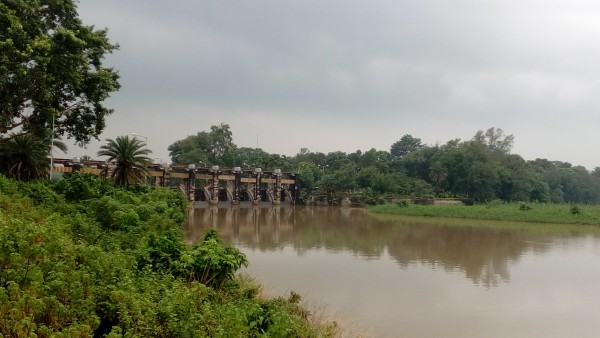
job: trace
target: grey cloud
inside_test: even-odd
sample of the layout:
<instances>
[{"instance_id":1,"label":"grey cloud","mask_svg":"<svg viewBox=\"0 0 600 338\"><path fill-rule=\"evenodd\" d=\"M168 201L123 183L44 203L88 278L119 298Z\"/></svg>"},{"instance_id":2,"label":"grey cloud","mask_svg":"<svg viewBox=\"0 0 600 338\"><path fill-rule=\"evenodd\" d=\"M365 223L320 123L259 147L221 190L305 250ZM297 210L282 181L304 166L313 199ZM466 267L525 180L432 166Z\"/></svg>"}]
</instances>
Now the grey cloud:
<instances>
[{"instance_id":1,"label":"grey cloud","mask_svg":"<svg viewBox=\"0 0 600 338\"><path fill-rule=\"evenodd\" d=\"M118 114L130 119L149 114L158 117L157 107L169 110L170 117L195 113L206 122L213 118L209 112L221 112L224 122L233 124L256 112L303 117L298 128L308 128L324 116L344 119L344 128L369 128L384 150L405 132L425 139L445 141L454 137L469 138L476 130L496 126L516 135L516 146L525 122L528 126L527 133L540 133L540 139L557 132L554 121L566 120L562 125L577 128L597 122L599 63L600 3L582 0L568 2L532 0L511 1L424 0L360 2L356 1L145 1L92 0L79 3L85 22L108 27L111 38L121 44L121 49L107 60L121 71L123 88L111 100L117 109L114 120L119 121ZM370 121L408 121L384 135ZM520 147L532 155L538 147L528 136ZM557 151L555 157L576 155ZM572 139L573 144L579 146L581 141Z\"/></svg>"}]
</instances>

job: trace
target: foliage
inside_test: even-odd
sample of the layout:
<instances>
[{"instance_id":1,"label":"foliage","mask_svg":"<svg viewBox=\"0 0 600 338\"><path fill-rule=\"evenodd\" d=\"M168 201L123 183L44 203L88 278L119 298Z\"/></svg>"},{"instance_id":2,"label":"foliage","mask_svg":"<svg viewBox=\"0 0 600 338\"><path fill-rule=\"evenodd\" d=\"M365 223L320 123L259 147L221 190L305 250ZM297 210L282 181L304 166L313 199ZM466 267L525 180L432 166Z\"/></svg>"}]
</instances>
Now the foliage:
<instances>
[{"instance_id":1,"label":"foliage","mask_svg":"<svg viewBox=\"0 0 600 338\"><path fill-rule=\"evenodd\" d=\"M203 131L187 137L183 140L179 140L169 146L168 149L173 163L182 164L196 164L201 162L205 165L224 165L232 167L234 165L235 151L236 147L232 139L232 133L228 124L221 123L219 126L212 125L208 133Z\"/></svg>"},{"instance_id":2,"label":"foliage","mask_svg":"<svg viewBox=\"0 0 600 338\"><path fill-rule=\"evenodd\" d=\"M487 129L485 133L481 130L477 131L477 132L473 138L474 142L479 142L486 145L490 150L494 151L498 151L504 153L510 152L514 142L514 135L509 135L505 136L503 130L499 128L492 128Z\"/></svg>"},{"instance_id":3,"label":"foliage","mask_svg":"<svg viewBox=\"0 0 600 338\"><path fill-rule=\"evenodd\" d=\"M122 186L127 186L131 184L137 184L145 182L146 175L148 171L147 166L151 163L151 159L147 155L152 152L146 148L146 144L137 138L131 138L128 136L119 136L114 140L108 139L106 144L102 145L100 150L97 156L107 156L109 162L114 162L114 166L110 175L116 184Z\"/></svg>"},{"instance_id":4,"label":"foliage","mask_svg":"<svg viewBox=\"0 0 600 338\"><path fill-rule=\"evenodd\" d=\"M524 222L569 224L600 225L600 206L586 205L535 203L526 204L515 202L508 202L506 203L476 204L471 206L465 205L422 205L410 204L407 206L400 206L392 204L387 204L378 206L370 207L369 211L376 213L392 214L417 216L481 219ZM573 213L572 210L579 210L579 213Z\"/></svg>"},{"instance_id":5,"label":"foliage","mask_svg":"<svg viewBox=\"0 0 600 338\"><path fill-rule=\"evenodd\" d=\"M404 199L403 199L396 203L398 205L396 206L403 207L408 207L410 203L408 200Z\"/></svg>"},{"instance_id":6,"label":"foliage","mask_svg":"<svg viewBox=\"0 0 600 338\"><path fill-rule=\"evenodd\" d=\"M581 213L581 211L579 207L577 206L572 206L570 209L570 213L573 215L577 215Z\"/></svg>"},{"instance_id":7,"label":"foliage","mask_svg":"<svg viewBox=\"0 0 600 338\"><path fill-rule=\"evenodd\" d=\"M213 164L249 168L259 167L268 170L278 168L299 174L297 201L311 203L316 200L326 200L329 204L349 198L365 198L360 203L377 204L389 194L395 199L422 197L458 197L469 203L484 203L497 199L508 202L539 202L600 204L600 167L591 173L581 166L573 166L569 163L539 159L527 161L518 155L510 153L514 142L514 136L505 134L502 129L493 127L486 130L478 130L470 140L453 139L444 144L426 145L418 138L407 133L392 145L389 152L373 148L367 151L358 150L352 153L334 151L326 154L303 148L293 157L267 153L260 148L237 147L230 143L232 135L228 125L211 126L211 132L202 132L178 141L169 147L174 162L184 164L201 162L205 167ZM210 142L220 138L231 149L235 149L233 160L230 153L215 151Z\"/></svg>"},{"instance_id":8,"label":"foliage","mask_svg":"<svg viewBox=\"0 0 600 338\"><path fill-rule=\"evenodd\" d=\"M260 297L260 288L252 281L235 275L236 269L248 263L240 252L224 245L218 233L212 231L206 234L202 243L192 248L182 242L180 226L187 204L180 193L160 188L137 188L129 189L114 187L86 175L72 175L61 184L15 182L0 175L0 299L0 336L90 336L229 337L252 336L303 337L329 336L333 334L331 326L310 326L307 312L297 305L298 299L264 299ZM46 197L33 201L29 196L40 192ZM138 220L132 223L128 217L114 216L120 213L132 215ZM53 193L53 187L61 193L68 192L69 198ZM110 218L110 227L105 227L106 218Z\"/></svg>"},{"instance_id":9,"label":"foliage","mask_svg":"<svg viewBox=\"0 0 600 338\"><path fill-rule=\"evenodd\" d=\"M138 271L148 268L154 271L178 274L177 264L180 260L182 255L185 250L185 246L176 232L172 231L169 231L159 236L155 234L150 234L146 245L141 251L136 258L137 266Z\"/></svg>"},{"instance_id":10,"label":"foliage","mask_svg":"<svg viewBox=\"0 0 600 338\"><path fill-rule=\"evenodd\" d=\"M114 51L118 47L108 41L106 30L95 30L93 26L84 25L78 16L75 0L42 0L20 1L11 0L0 3L0 76L0 102L0 143L10 131L20 134L46 135L53 124L58 135L66 135L81 144L87 143L92 137L97 137L105 128L105 116L113 112L102 105L111 93L119 88L117 73L113 69L103 66L102 62L105 55Z\"/></svg>"},{"instance_id":11,"label":"foliage","mask_svg":"<svg viewBox=\"0 0 600 338\"><path fill-rule=\"evenodd\" d=\"M214 125L210 127L211 131L208 135L210 159L213 161L211 162L217 164L221 164L221 163L217 163L217 159L223 164L230 163L233 159L233 154L236 147L232 139L232 133L228 124L221 123L220 125L216 126Z\"/></svg>"},{"instance_id":12,"label":"foliage","mask_svg":"<svg viewBox=\"0 0 600 338\"><path fill-rule=\"evenodd\" d=\"M65 174L61 180L56 183L55 190L64 196L67 201L78 201L87 200L93 198L99 198L107 194L112 188L107 181L100 179L95 175L87 173L72 172L74 173Z\"/></svg>"},{"instance_id":13,"label":"foliage","mask_svg":"<svg viewBox=\"0 0 600 338\"><path fill-rule=\"evenodd\" d=\"M390 151L391 156L395 158L400 158L412 152L423 148L423 143L422 145L421 139L413 137L412 135L406 134L399 140L392 145Z\"/></svg>"},{"instance_id":14,"label":"foliage","mask_svg":"<svg viewBox=\"0 0 600 338\"><path fill-rule=\"evenodd\" d=\"M532 207L530 205L524 203L520 204L519 209L519 210L523 211L527 211L532 209Z\"/></svg>"},{"instance_id":15,"label":"foliage","mask_svg":"<svg viewBox=\"0 0 600 338\"><path fill-rule=\"evenodd\" d=\"M208 286L218 287L223 287L226 282L231 282L234 278L235 272L243 266L247 268L248 262L245 257L238 249L225 245L216 230L212 229L207 231L201 243L195 246L191 252L180 258L179 268L182 270L189 280L198 281Z\"/></svg>"},{"instance_id":16,"label":"foliage","mask_svg":"<svg viewBox=\"0 0 600 338\"><path fill-rule=\"evenodd\" d=\"M19 180L28 181L46 177L50 166L49 153L50 144L44 139L28 134L22 135L13 135L7 140L0 142L0 171L4 173L9 177Z\"/></svg>"}]
</instances>

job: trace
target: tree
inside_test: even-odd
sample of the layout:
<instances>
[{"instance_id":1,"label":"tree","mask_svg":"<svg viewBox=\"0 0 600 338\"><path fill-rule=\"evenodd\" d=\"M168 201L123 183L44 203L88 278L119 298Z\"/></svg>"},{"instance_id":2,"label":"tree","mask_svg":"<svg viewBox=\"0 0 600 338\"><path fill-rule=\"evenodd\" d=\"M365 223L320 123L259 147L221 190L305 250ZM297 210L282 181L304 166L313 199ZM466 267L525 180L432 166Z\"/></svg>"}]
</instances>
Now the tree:
<instances>
[{"instance_id":1,"label":"tree","mask_svg":"<svg viewBox=\"0 0 600 338\"><path fill-rule=\"evenodd\" d=\"M168 148L173 163L184 164L195 164L199 162L203 162L207 165L217 165L234 166L235 162L235 151L237 147L233 142L232 137L232 133L228 124L221 123L219 126L212 125L209 132L202 131L171 144Z\"/></svg>"},{"instance_id":2,"label":"tree","mask_svg":"<svg viewBox=\"0 0 600 338\"><path fill-rule=\"evenodd\" d=\"M485 202L493 200L497 197L496 191L499 184L499 179L497 169L490 164L486 163L476 162L469 168L468 179L469 198L470 197L477 202Z\"/></svg>"},{"instance_id":3,"label":"tree","mask_svg":"<svg viewBox=\"0 0 600 338\"><path fill-rule=\"evenodd\" d=\"M364 152L360 158L358 159L358 163L361 168L369 167L370 166L374 166L381 172L389 172L389 160L390 154L384 151L378 151L373 148L368 151Z\"/></svg>"},{"instance_id":4,"label":"tree","mask_svg":"<svg viewBox=\"0 0 600 338\"><path fill-rule=\"evenodd\" d=\"M209 134L209 152L212 156L212 163L233 166L234 153L236 146L233 142L232 133L228 124L221 123L219 126L211 126L211 130Z\"/></svg>"},{"instance_id":5,"label":"tree","mask_svg":"<svg viewBox=\"0 0 600 338\"><path fill-rule=\"evenodd\" d=\"M424 145L423 145L420 138L416 138L406 133L400 140L394 143L391 147L390 153L393 158L400 158L416 150L422 149Z\"/></svg>"},{"instance_id":6,"label":"tree","mask_svg":"<svg viewBox=\"0 0 600 338\"><path fill-rule=\"evenodd\" d=\"M11 136L8 140L0 144L0 167L3 173L12 178L25 181L46 177L50 166L49 152L48 151L50 144L49 140L32 135L23 134L21 135ZM66 150L61 142L55 142L55 146L62 150Z\"/></svg>"},{"instance_id":7,"label":"tree","mask_svg":"<svg viewBox=\"0 0 600 338\"><path fill-rule=\"evenodd\" d=\"M441 187L441 183L445 180L448 174L448 171L440 161L437 161L431 165L429 171L429 175L431 180L435 185L437 189L436 193L437 192L439 193L443 192L443 188Z\"/></svg>"},{"instance_id":8,"label":"tree","mask_svg":"<svg viewBox=\"0 0 600 338\"><path fill-rule=\"evenodd\" d=\"M176 141L168 147L170 157L172 162L178 164L195 164L201 162L208 165L209 154L206 153L209 146L209 134L203 131L193 135L187 136L185 139Z\"/></svg>"},{"instance_id":9,"label":"tree","mask_svg":"<svg viewBox=\"0 0 600 338\"><path fill-rule=\"evenodd\" d=\"M0 80L0 141L31 133L39 136L54 128L57 135L65 135L69 138L74 138L78 144L85 144L93 137L97 138L105 127L105 117L113 111L103 106L103 101L107 99L111 92L118 90L119 86L117 72L111 68L104 67L102 63L104 56L119 47L108 41L106 30L95 30L93 26L84 25L78 16L75 0L9 0L0 2Z\"/></svg>"},{"instance_id":10,"label":"tree","mask_svg":"<svg viewBox=\"0 0 600 338\"><path fill-rule=\"evenodd\" d=\"M115 162L115 166L112 171L111 177L117 185L126 186L133 184L144 183L147 172L146 168L151 162L151 158L146 156L152 152L147 148L145 143L136 138L129 138L129 136L119 136L114 140L108 139L106 144L102 145L100 150L97 156L107 156L109 162Z\"/></svg>"},{"instance_id":11,"label":"tree","mask_svg":"<svg viewBox=\"0 0 600 338\"><path fill-rule=\"evenodd\" d=\"M514 141L514 135L504 135L504 131L499 128L490 127L485 133L480 129L473 138L473 141L479 142L486 145L490 150L494 151L498 151L502 153L509 153L513 145Z\"/></svg>"}]
</instances>

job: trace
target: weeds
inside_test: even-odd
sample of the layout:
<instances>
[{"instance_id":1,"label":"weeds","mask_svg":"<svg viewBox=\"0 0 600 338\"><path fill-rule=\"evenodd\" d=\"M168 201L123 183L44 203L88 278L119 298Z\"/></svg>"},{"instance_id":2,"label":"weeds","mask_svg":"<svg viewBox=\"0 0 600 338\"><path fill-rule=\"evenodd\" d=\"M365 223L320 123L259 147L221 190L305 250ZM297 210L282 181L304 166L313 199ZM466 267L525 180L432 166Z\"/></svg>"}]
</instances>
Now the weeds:
<instances>
[{"instance_id":1,"label":"weeds","mask_svg":"<svg viewBox=\"0 0 600 338\"><path fill-rule=\"evenodd\" d=\"M44 183L19 183L0 176L0 292L0 336L11 337L16 336L147 337L151 336L168 337L321 337L334 335L328 326L312 325L307 311L299 306L297 297L268 299L260 296L260 287L254 282L236 275L237 270L248 263L245 256L236 249L225 245L216 231L209 231L198 245L191 247L182 242L181 225L187 204L177 192L149 187L122 189L106 185L97 178L73 175L54 187Z\"/></svg>"}]
</instances>

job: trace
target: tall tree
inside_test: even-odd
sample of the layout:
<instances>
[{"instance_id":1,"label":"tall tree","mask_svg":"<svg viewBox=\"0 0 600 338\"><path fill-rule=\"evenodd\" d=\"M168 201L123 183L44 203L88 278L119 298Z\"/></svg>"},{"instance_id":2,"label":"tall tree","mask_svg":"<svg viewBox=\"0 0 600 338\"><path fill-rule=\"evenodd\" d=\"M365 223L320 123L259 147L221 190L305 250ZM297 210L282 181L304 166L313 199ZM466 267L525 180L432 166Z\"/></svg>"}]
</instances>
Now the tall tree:
<instances>
[{"instance_id":1,"label":"tall tree","mask_svg":"<svg viewBox=\"0 0 600 338\"><path fill-rule=\"evenodd\" d=\"M203 131L195 135L191 135L181 140L176 141L168 147L170 157L173 163L180 164L195 164L201 162L208 166L209 162L209 155L207 151L209 147L209 134Z\"/></svg>"},{"instance_id":2,"label":"tall tree","mask_svg":"<svg viewBox=\"0 0 600 338\"><path fill-rule=\"evenodd\" d=\"M119 136L114 140L108 139L106 143L101 146L101 150L98 152L98 156L107 156L110 162L115 162L115 166L112 171L111 177L117 185L126 186L133 184L139 184L144 182L147 172L147 167L151 162L151 158L146 156L152 152L146 148L146 144L142 141L136 138L129 138L129 136Z\"/></svg>"},{"instance_id":3,"label":"tall tree","mask_svg":"<svg viewBox=\"0 0 600 338\"><path fill-rule=\"evenodd\" d=\"M485 131L485 133L481 130L478 131L473 138L473 141L479 142L486 145L490 150L494 151L498 151L502 153L509 153L513 145L514 141L514 135L505 135L503 129L497 128L492 127Z\"/></svg>"},{"instance_id":4,"label":"tall tree","mask_svg":"<svg viewBox=\"0 0 600 338\"><path fill-rule=\"evenodd\" d=\"M408 154L412 152L420 149L424 146L421 142L421 138L416 138L409 134L405 134L400 140L392 144L391 148L390 153L393 158L401 158Z\"/></svg>"},{"instance_id":5,"label":"tall tree","mask_svg":"<svg viewBox=\"0 0 600 338\"><path fill-rule=\"evenodd\" d=\"M213 125L210 132L203 131L185 138L186 139L176 141L168 147L170 154L173 163L186 164L194 164L201 162L207 165L217 165L234 166L235 162L235 155L236 146L233 142L232 133L228 124L221 123L217 126Z\"/></svg>"},{"instance_id":6,"label":"tall tree","mask_svg":"<svg viewBox=\"0 0 600 338\"><path fill-rule=\"evenodd\" d=\"M209 151L212 157L212 162L216 164L233 165L236 146L233 142L232 133L228 124L222 123L217 126L213 125L209 134Z\"/></svg>"},{"instance_id":7,"label":"tall tree","mask_svg":"<svg viewBox=\"0 0 600 338\"><path fill-rule=\"evenodd\" d=\"M0 141L23 134L33 133L39 136L44 134L54 126L57 135L66 135L80 144L85 144L93 137L97 137L105 127L105 116L111 113L103 104L111 92L118 90L119 86L117 72L111 68L103 66L103 57L119 47L109 42L106 30L97 30L92 26L84 25L78 16L75 0L5 0L0 3L0 80Z\"/></svg>"}]
</instances>

